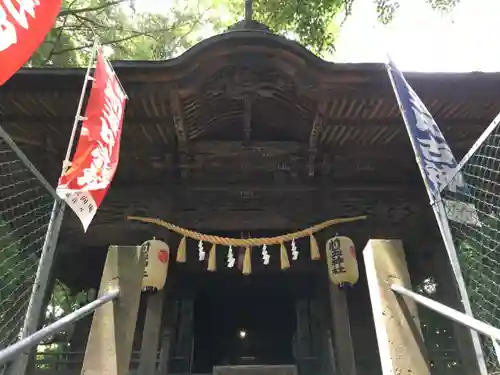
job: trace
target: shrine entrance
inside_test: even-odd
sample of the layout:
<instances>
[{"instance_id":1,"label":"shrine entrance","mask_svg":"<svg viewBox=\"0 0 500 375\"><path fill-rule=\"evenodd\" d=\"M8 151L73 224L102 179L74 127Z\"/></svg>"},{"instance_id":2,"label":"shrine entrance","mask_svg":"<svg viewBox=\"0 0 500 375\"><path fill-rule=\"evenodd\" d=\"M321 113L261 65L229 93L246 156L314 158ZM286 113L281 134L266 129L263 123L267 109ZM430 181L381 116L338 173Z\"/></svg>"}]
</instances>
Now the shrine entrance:
<instances>
[{"instance_id":1,"label":"shrine entrance","mask_svg":"<svg viewBox=\"0 0 500 375\"><path fill-rule=\"evenodd\" d=\"M295 363L293 345L296 323L295 299L286 280L276 283L278 276L255 275L242 277L241 275L221 275L213 274L207 276L206 282L198 290L194 306L194 350L193 373L211 373L214 366L229 365L278 365ZM281 274L280 277L287 279L294 276Z\"/></svg>"}]
</instances>

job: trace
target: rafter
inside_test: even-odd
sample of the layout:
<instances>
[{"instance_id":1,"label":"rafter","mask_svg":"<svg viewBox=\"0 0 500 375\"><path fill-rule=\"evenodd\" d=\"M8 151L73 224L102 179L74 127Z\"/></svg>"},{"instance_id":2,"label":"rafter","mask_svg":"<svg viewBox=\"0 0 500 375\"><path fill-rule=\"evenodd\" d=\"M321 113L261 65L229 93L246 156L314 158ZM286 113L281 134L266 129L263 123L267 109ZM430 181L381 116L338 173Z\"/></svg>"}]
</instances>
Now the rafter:
<instances>
[{"instance_id":1,"label":"rafter","mask_svg":"<svg viewBox=\"0 0 500 375\"><path fill-rule=\"evenodd\" d=\"M313 122L309 139L308 152L308 173L310 177L314 176L315 172L315 166L316 158L318 150L318 143L319 137L321 132L324 127L325 122L324 118L327 105L325 101L318 104L318 106L314 120Z\"/></svg>"},{"instance_id":2,"label":"rafter","mask_svg":"<svg viewBox=\"0 0 500 375\"><path fill-rule=\"evenodd\" d=\"M243 117L244 135L244 141L245 145L250 143L252 128L251 124L252 120L252 98L248 97L244 99L244 113Z\"/></svg>"},{"instance_id":3,"label":"rafter","mask_svg":"<svg viewBox=\"0 0 500 375\"><path fill-rule=\"evenodd\" d=\"M189 150L187 130L185 124L184 116L181 99L178 92L172 91L170 97L170 104L178 145L179 160L182 164L186 165L189 160Z\"/></svg>"},{"instance_id":4,"label":"rafter","mask_svg":"<svg viewBox=\"0 0 500 375\"><path fill-rule=\"evenodd\" d=\"M403 123L401 118L398 113L398 116L378 118L352 118L335 116L328 118L327 123L358 127L374 127L378 126L401 127ZM2 125L8 124L29 125L61 124L73 121L75 115L41 116L17 115L6 115L1 117ZM436 116L434 118L442 130L448 126L469 129L484 129L486 125L491 122L491 118L486 116L470 118L455 118ZM154 125L165 121L166 117L160 116L137 116L125 114L125 122L128 124ZM29 135L38 129L37 128L29 129ZM235 113L235 117L240 114Z\"/></svg>"}]
</instances>

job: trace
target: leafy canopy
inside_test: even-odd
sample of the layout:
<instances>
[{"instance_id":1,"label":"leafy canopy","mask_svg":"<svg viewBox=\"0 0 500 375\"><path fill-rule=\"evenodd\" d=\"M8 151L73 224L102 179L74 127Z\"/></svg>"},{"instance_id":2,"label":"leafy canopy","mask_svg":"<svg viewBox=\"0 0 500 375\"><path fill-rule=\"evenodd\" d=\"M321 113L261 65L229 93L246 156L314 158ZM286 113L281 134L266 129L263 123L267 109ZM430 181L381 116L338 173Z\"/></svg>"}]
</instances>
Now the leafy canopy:
<instances>
[{"instance_id":1,"label":"leafy canopy","mask_svg":"<svg viewBox=\"0 0 500 375\"><path fill-rule=\"evenodd\" d=\"M339 33L341 25L345 19L351 15L355 0L253 0L253 6L255 19L267 25L274 31L280 34L292 37L302 44L308 47L314 52L320 55L326 52L332 52L336 38ZM376 6L379 21L383 24L389 23L395 15L400 5L399 0L372 0ZM460 0L411 0L415 1L425 1L434 9L441 12L448 12L458 4ZM228 0L228 6L232 13L239 17L243 16L243 0Z\"/></svg>"},{"instance_id":2,"label":"leafy canopy","mask_svg":"<svg viewBox=\"0 0 500 375\"><path fill-rule=\"evenodd\" d=\"M136 12L135 3L128 0L64 0L63 5L55 26L51 31L42 45L32 58L29 66L52 66L56 67L79 66L87 65L90 51L96 35L101 44L112 49L113 59L122 60L130 59L139 60L161 60L170 58L199 41L202 36L195 32L205 25L215 23L209 16L209 6L200 2L173 0L168 13Z\"/></svg>"},{"instance_id":3,"label":"leafy canopy","mask_svg":"<svg viewBox=\"0 0 500 375\"><path fill-rule=\"evenodd\" d=\"M244 8L244 0L171 0L168 7L158 0L158 12L146 12L136 10L142 0L65 0L56 24L47 37L44 43L34 55L28 65L33 66L85 66L89 58L89 50L93 43L94 35L98 36L102 44L109 47L113 59L154 60L164 60L177 55L207 36L224 31L227 27L243 18ZM354 0L253 0L253 19L267 25L274 32L296 40L319 55L332 52L343 21L351 15ZM391 21L399 6L399 0L373 0L377 8L379 21L384 24ZM433 8L442 12L451 10L460 0L412 0L425 1Z\"/></svg>"}]
</instances>

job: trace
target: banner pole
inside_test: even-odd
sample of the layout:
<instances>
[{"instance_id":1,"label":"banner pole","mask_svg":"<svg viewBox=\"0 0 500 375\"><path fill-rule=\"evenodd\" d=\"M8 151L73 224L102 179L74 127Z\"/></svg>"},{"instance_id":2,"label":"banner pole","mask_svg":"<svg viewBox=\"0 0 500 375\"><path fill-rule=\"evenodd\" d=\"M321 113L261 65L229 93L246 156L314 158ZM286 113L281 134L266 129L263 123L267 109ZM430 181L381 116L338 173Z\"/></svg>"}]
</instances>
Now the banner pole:
<instances>
[{"instance_id":1,"label":"banner pole","mask_svg":"<svg viewBox=\"0 0 500 375\"><path fill-rule=\"evenodd\" d=\"M407 130L414 153L416 161L423 179L433 212L435 216L442 239L449 258L452 270L464 310L467 315L473 317L473 314L465 283L451 232L445 210L444 205L439 192L434 196L428 184L424 168L418 156L418 149L411 131L410 125L407 121L407 116L403 114L405 111L404 106L399 95L396 83L392 74L392 68L386 65L391 84ZM487 370L484 355L478 333L470 329L473 348L477 359L479 370L481 375L487 375Z\"/></svg>"},{"instance_id":2,"label":"banner pole","mask_svg":"<svg viewBox=\"0 0 500 375\"><path fill-rule=\"evenodd\" d=\"M52 271L56 250L57 243L66 205L62 198L55 199L42 250L39 263L22 330L20 333L20 339L24 339L36 332L42 317L45 297L48 292L49 278ZM61 176L66 172L68 165L79 121L80 121L84 98L88 83L92 79L89 75L95 59L98 44L96 39L93 47L78 105L76 114L68 146L62 168ZM13 363L7 370L7 375L22 375L26 373L27 368L30 357L30 351L26 351L19 356L18 360Z\"/></svg>"},{"instance_id":3,"label":"banner pole","mask_svg":"<svg viewBox=\"0 0 500 375\"><path fill-rule=\"evenodd\" d=\"M98 46L98 42L96 38L93 45L91 57L87 68L85 78L80 97L75 118L73 124L72 130L69 141L64 161L63 162L63 170L61 175L65 173L73 147L75 139L79 121L82 120L81 113L85 96L85 94L89 81L93 79L90 74L94 61L96 57Z\"/></svg>"}]
</instances>

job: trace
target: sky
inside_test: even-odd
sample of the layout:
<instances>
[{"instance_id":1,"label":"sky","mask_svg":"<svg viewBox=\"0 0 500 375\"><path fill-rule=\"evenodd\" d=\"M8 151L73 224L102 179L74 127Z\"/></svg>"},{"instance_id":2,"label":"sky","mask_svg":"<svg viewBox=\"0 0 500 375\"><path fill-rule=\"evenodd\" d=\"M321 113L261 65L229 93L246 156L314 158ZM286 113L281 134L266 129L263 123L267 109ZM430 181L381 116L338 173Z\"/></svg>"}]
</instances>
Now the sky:
<instances>
[{"instance_id":1,"label":"sky","mask_svg":"<svg viewBox=\"0 0 500 375\"><path fill-rule=\"evenodd\" d=\"M344 25L336 45L337 50L334 60L340 62L383 62L387 51L400 69L414 71L457 71L500 71L500 52L494 36L500 18L500 0L463 0L451 14L443 15L433 10L422 0L400 0L401 6L394 20L387 27L376 23L376 14L372 0L356 0L353 14Z\"/></svg>"},{"instance_id":2,"label":"sky","mask_svg":"<svg viewBox=\"0 0 500 375\"><path fill-rule=\"evenodd\" d=\"M401 5L394 20L386 27L377 22L373 0L355 0L353 13L343 26L336 47L336 52L328 60L339 62L384 62L387 51L399 68L406 71L445 72L489 71L500 71L500 50L494 37L500 15L500 0L462 0L452 13L444 15L432 10L425 0L400 0ZM161 0L139 0L140 8L151 11L159 10L157 7ZM162 7L167 7L172 0L162 0Z\"/></svg>"}]
</instances>

